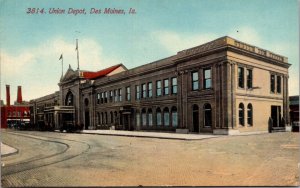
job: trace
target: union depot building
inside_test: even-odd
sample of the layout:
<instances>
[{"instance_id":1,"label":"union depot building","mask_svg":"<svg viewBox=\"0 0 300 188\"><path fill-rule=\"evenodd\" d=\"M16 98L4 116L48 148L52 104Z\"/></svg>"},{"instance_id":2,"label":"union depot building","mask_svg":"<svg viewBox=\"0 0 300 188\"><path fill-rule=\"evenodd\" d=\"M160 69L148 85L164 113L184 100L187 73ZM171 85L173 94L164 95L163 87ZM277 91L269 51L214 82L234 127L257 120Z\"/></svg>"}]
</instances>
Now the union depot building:
<instances>
[{"instance_id":1,"label":"union depot building","mask_svg":"<svg viewBox=\"0 0 300 188\"><path fill-rule=\"evenodd\" d=\"M59 90L52 94L30 101L32 121L37 124L42 123L52 126L57 130L65 121L77 125L83 125L84 129L102 129L158 131L189 133L193 132L197 133L208 132L215 134L232 134L249 131L267 131L270 123L275 128L285 127L289 122L288 89L288 70L290 66L288 58L226 36L193 48L183 50L172 56L128 70L122 63L96 72L69 68L58 84Z\"/></svg>"}]
</instances>

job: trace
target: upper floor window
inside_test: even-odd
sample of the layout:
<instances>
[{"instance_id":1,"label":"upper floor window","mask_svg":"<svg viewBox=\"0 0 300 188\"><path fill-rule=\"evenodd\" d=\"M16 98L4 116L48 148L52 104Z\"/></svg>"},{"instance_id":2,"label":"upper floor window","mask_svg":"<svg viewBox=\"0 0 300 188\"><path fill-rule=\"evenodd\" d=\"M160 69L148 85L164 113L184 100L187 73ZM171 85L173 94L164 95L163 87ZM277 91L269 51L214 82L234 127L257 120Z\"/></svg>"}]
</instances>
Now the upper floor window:
<instances>
[{"instance_id":1,"label":"upper floor window","mask_svg":"<svg viewBox=\"0 0 300 188\"><path fill-rule=\"evenodd\" d=\"M118 100L118 90L115 90L114 93L114 102L117 102Z\"/></svg>"},{"instance_id":2,"label":"upper floor window","mask_svg":"<svg viewBox=\"0 0 300 188\"><path fill-rule=\"evenodd\" d=\"M160 80L156 82L156 96L161 96L161 81Z\"/></svg>"},{"instance_id":3,"label":"upper floor window","mask_svg":"<svg viewBox=\"0 0 300 188\"><path fill-rule=\"evenodd\" d=\"M253 76L252 69L247 69L247 89L252 89L253 85L252 84L253 80L252 82Z\"/></svg>"},{"instance_id":4,"label":"upper floor window","mask_svg":"<svg viewBox=\"0 0 300 188\"><path fill-rule=\"evenodd\" d=\"M212 87L211 71L211 68L206 68L208 69L204 69L204 89L208 89Z\"/></svg>"},{"instance_id":5,"label":"upper floor window","mask_svg":"<svg viewBox=\"0 0 300 188\"><path fill-rule=\"evenodd\" d=\"M240 67L238 67L238 87L243 88L244 88L244 68Z\"/></svg>"},{"instance_id":6,"label":"upper floor window","mask_svg":"<svg viewBox=\"0 0 300 188\"><path fill-rule=\"evenodd\" d=\"M136 90L136 100L139 100L140 98L140 86L138 85L135 86Z\"/></svg>"},{"instance_id":7,"label":"upper floor window","mask_svg":"<svg viewBox=\"0 0 300 188\"><path fill-rule=\"evenodd\" d=\"M198 90L199 88L199 76L198 72L192 72L192 90Z\"/></svg>"},{"instance_id":8,"label":"upper floor window","mask_svg":"<svg viewBox=\"0 0 300 188\"><path fill-rule=\"evenodd\" d=\"M172 94L177 94L177 78L175 77L171 79L172 85Z\"/></svg>"},{"instance_id":9,"label":"upper floor window","mask_svg":"<svg viewBox=\"0 0 300 188\"><path fill-rule=\"evenodd\" d=\"M106 104L108 100L108 92L106 91L104 95L105 96L104 101Z\"/></svg>"},{"instance_id":10,"label":"upper floor window","mask_svg":"<svg viewBox=\"0 0 300 188\"><path fill-rule=\"evenodd\" d=\"M281 76L277 76L277 93L281 93Z\"/></svg>"},{"instance_id":11,"label":"upper floor window","mask_svg":"<svg viewBox=\"0 0 300 188\"><path fill-rule=\"evenodd\" d=\"M271 75L270 78L270 89L272 93L275 93L275 75Z\"/></svg>"},{"instance_id":12,"label":"upper floor window","mask_svg":"<svg viewBox=\"0 0 300 188\"><path fill-rule=\"evenodd\" d=\"M169 93L169 81L170 80L166 79L164 81L164 95L168 95Z\"/></svg>"},{"instance_id":13,"label":"upper floor window","mask_svg":"<svg viewBox=\"0 0 300 188\"><path fill-rule=\"evenodd\" d=\"M120 87L118 94L119 92L119 100L121 103L122 99L122 89Z\"/></svg>"},{"instance_id":14,"label":"upper floor window","mask_svg":"<svg viewBox=\"0 0 300 188\"><path fill-rule=\"evenodd\" d=\"M146 84L144 84L146 83L142 84L142 94L141 98L146 98L147 96L147 95L146 91L147 93L146 88Z\"/></svg>"},{"instance_id":15,"label":"upper floor window","mask_svg":"<svg viewBox=\"0 0 300 188\"><path fill-rule=\"evenodd\" d=\"M131 100L131 93L130 86L129 86L127 87L126 88L126 100L129 101Z\"/></svg>"},{"instance_id":16,"label":"upper floor window","mask_svg":"<svg viewBox=\"0 0 300 188\"><path fill-rule=\"evenodd\" d=\"M111 103L113 100L113 91L110 91L110 94L109 99Z\"/></svg>"},{"instance_id":17,"label":"upper floor window","mask_svg":"<svg viewBox=\"0 0 300 188\"><path fill-rule=\"evenodd\" d=\"M104 92L102 92L101 95L101 103L105 102L104 101Z\"/></svg>"},{"instance_id":18,"label":"upper floor window","mask_svg":"<svg viewBox=\"0 0 300 188\"><path fill-rule=\"evenodd\" d=\"M148 85L148 97L152 97L152 82L149 82Z\"/></svg>"},{"instance_id":19,"label":"upper floor window","mask_svg":"<svg viewBox=\"0 0 300 188\"><path fill-rule=\"evenodd\" d=\"M97 104L100 104L100 93L97 93Z\"/></svg>"}]
</instances>

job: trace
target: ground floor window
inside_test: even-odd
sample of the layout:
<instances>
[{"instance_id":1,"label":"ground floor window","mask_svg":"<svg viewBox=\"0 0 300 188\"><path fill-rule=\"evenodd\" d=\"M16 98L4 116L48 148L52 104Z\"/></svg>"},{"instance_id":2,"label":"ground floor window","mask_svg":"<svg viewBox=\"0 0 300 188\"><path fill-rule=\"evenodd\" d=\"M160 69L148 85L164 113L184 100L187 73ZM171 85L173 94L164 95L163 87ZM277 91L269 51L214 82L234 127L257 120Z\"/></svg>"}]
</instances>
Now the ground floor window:
<instances>
[{"instance_id":1,"label":"ground floor window","mask_svg":"<svg viewBox=\"0 0 300 188\"><path fill-rule=\"evenodd\" d=\"M153 125L152 113L152 109L148 109L148 125L151 126Z\"/></svg>"},{"instance_id":2,"label":"ground floor window","mask_svg":"<svg viewBox=\"0 0 300 188\"><path fill-rule=\"evenodd\" d=\"M170 120L169 113L169 109L166 107L164 110L164 115L163 113L164 117L164 126L169 126L169 118Z\"/></svg>"},{"instance_id":3,"label":"ground floor window","mask_svg":"<svg viewBox=\"0 0 300 188\"><path fill-rule=\"evenodd\" d=\"M239 125L244 126L244 107L243 103L240 103L239 106Z\"/></svg>"},{"instance_id":4,"label":"ground floor window","mask_svg":"<svg viewBox=\"0 0 300 188\"><path fill-rule=\"evenodd\" d=\"M172 115L172 125L173 127L177 127L178 125L178 117L177 108L176 107L172 107L171 113Z\"/></svg>"},{"instance_id":5,"label":"ground floor window","mask_svg":"<svg viewBox=\"0 0 300 188\"><path fill-rule=\"evenodd\" d=\"M162 116L160 108L159 107L156 111L156 124L157 126L161 126L162 122Z\"/></svg>"},{"instance_id":6,"label":"ground floor window","mask_svg":"<svg viewBox=\"0 0 300 188\"><path fill-rule=\"evenodd\" d=\"M142 111L142 126L146 126L147 124L146 111L144 108Z\"/></svg>"},{"instance_id":7,"label":"ground floor window","mask_svg":"<svg viewBox=\"0 0 300 188\"><path fill-rule=\"evenodd\" d=\"M252 104L248 104L247 109L247 122L248 126L252 126L253 124L253 109Z\"/></svg>"},{"instance_id":8,"label":"ground floor window","mask_svg":"<svg viewBox=\"0 0 300 188\"><path fill-rule=\"evenodd\" d=\"M207 103L207 104L204 105L204 127L211 127L212 125L212 110L211 105Z\"/></svg>"}]
</instances>

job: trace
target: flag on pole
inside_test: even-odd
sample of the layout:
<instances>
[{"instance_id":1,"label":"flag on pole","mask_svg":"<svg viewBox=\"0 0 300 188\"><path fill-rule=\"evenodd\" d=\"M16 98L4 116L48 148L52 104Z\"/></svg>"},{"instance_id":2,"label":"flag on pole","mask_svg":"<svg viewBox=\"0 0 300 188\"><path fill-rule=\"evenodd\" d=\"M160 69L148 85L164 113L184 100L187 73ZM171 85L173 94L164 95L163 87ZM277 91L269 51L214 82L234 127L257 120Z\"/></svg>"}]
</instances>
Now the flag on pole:
<instances>
[{"instance_id":1,"label":"flag on pole","mask_svg":"<svg viewBox=\"0 0 300 188\"><path fill-rule=\"evenodd\" d=\"M78 40L76 38L76 49L74 49L78 51Z\"/></svg>"},{"instance_id":2,"label":"flag on pole","mask_svg":"<svg viewBox=\"0 0 300 188\"><path fill-rule=\"evenodd\" d=\"M63 59L63 55L62 53L59 59L59 60Z\"/></svg>"}]
</instances>

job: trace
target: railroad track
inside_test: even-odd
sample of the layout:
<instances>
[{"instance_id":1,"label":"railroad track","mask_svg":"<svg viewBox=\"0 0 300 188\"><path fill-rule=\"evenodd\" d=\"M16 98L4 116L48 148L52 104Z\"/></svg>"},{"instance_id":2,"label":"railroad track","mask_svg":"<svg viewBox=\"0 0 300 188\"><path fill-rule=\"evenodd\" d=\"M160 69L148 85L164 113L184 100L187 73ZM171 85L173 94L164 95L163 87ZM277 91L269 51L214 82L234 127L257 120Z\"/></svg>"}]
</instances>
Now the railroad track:
<instances>
[{"instance_id":1,"label":"railroad track","mask_svg":"<svg viewBox=\"0 0 300 188\"><path fill-rule=\"evenodd\" d=\"M38 140L60 144L65 145L66 147L63 151L39 158L26 160L27 161L23 161L5 166L1 169L2 178L6 176L21 172L30 170L50 165L62 162L74 158L83 154L90 150L91 146L87 143L79 141L69 139L57 138L46 136L40 137L42 136L31 135L12 132L5 132L7 133Z\"/></svg>"}]
</instances>

